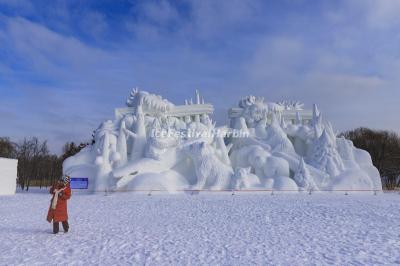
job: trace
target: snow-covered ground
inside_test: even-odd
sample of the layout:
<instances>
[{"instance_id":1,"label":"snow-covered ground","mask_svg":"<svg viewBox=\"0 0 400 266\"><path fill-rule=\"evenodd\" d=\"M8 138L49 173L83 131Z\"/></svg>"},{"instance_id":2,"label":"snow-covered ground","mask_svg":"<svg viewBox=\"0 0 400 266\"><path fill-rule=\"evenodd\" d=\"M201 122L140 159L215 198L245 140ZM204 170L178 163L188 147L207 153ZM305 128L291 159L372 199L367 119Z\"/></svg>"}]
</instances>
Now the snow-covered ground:
<instances>
[{"instance_id":1,"label":"snow-covered ground","mask_svg":"<svg viewBox=\"0 0 400 266\"><path fill-rule=\"evenodd\" d=\"M323 264L348 265L400 264L400 194L365 195L303 194L279 195L261 194L255 195L243 194L232 196L228 193L224 194L176 195L152 195L124 193L105 195L74 195L69 203L71 229L69 233L52 234L50 225L45 221L50 195L42 193L19 193L14 196L0 196L0 265L9 265L194 265L319 265Z\"/></svg>"}]
</instances>

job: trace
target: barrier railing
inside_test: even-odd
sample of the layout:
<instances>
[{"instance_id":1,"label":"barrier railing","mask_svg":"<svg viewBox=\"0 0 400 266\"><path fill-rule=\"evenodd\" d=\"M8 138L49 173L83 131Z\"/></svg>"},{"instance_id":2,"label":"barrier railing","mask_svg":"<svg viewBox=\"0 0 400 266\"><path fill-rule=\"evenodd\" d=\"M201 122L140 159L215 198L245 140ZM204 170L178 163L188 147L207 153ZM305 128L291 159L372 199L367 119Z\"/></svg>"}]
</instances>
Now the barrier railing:
<instances>
[{"instance_id":1,"label":"barrier railing","mask_svg":"<svg viewBox=\"0 0 400 266\"><path fill-rule=\"evenodd\" d=\"M231 193L231 195L235 195L237 193L248 193L261 192L270 193L272 196L274 193L285 192L289 192L306 193L310 195L314 193L326 192L335 193L339 193L341 192L347 195L352 192L370 192L376 195L379 193L398 193L400 196L400 190L388 190L384 189L382 190L360 189L335 189L329 190L325 189L321 190L296 190L284 189L280 190L276 189L222 189L218 190L204 189L180 189L176 190L158 189L123 189L119 190L101 190L89 191L95 193L105 193L106 195L112 193L125 193L130 192L147 193L150 197L154 193L158 192L167 194L172 193L179 193L181 192L192 195L196 195L202 193Z\"/></svg>"}]
</instances>

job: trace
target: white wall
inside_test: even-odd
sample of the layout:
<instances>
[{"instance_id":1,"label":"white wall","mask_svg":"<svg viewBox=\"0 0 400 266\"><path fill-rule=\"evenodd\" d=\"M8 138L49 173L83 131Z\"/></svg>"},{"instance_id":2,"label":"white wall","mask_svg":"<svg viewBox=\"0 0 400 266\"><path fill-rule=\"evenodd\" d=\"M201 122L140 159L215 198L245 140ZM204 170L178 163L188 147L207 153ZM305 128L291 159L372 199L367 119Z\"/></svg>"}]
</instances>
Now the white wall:
<instances>
[{"instance_id":1,"label":"white wall","mask_svg":"<svg viewBox=\"0 0 400 266\"><path fill-rule=\"evenodd\" d=\"M12 159L0 158L0 195L11 195L15 194L16 190L17 168L18 160Z\"/></svg>"}]
</instances>

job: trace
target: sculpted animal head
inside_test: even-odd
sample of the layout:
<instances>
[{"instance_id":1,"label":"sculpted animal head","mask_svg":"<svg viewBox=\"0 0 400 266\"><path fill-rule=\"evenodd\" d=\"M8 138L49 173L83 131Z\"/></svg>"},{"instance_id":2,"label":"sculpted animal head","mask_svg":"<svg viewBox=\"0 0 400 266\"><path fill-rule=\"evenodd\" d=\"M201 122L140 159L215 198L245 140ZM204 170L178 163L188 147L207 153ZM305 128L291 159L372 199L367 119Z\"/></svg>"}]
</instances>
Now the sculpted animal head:
<instances>
[{"instance_id":1,"label":"sculpted animal head","mask_svg":"<svg viewBox=\"0 0 400 266\"><path fill-rule=\"evenodd\" d=\"M248 160L250 164L254 166L255 167L260 168L264 166L262 165L265 165L267 158L271 155L261 147L257 146L253 148L253 149L249 154Z\"/></svg>"},{"instance_id":2,"label":"sculpted animal head","mask_svg":"<svg viewBox=\"0 0 400 266\"><path fill-rule=\"evenodd\" d=\"M265 98L252 96L251 95L241 99L239 103L239 107L243 108L242 115L246 120L246 122L251 122L258 121L262 119L267 117L268 113L268 106L264 103L264 99Z\"/></svg>"},{"instance_id":3,"label":"sculpted animal head","mask_svg":"<svg viewBox=\"0 0 400 266\"><path fill-rule=\"evenodd\" d=\"M138 108L140 105L140 109L145 113L162 113L169 110L174 105L165 99L164 99L159 95L151 94L145 91L139 91L139 89L135 88L131 90L131 92L127 99L126 103L128 107L133 107Z\"/></svg>"}]
</instances>

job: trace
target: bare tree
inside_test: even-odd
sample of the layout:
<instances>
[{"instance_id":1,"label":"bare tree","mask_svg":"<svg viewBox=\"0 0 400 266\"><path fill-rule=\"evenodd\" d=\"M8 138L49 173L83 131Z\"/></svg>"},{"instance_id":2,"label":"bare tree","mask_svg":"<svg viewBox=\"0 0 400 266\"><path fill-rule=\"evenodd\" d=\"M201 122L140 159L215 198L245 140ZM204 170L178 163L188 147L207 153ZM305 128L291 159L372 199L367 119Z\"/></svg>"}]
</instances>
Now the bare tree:
<instances>
[{"instance_id":1,"label":"bare tree","mask_svg":"<svg viewBox=\"0 0 400 266\"><path fill-rule=\"evenodd\" d=\"M34 137L30 139L24 139L18 146L17 156L19 161L18 166L18 180L20 185L22 189L28 190L32 180L38 180L44 177L46 170L46 159L49 155L49 151L47 145L47 141L40 142L38 138Z\"/></svg>"},{"instance_id":2,"label":"bare tree","mask_svg":"<svg viewBox=\"0 0 400 266\"><path fill-rule=\"evenodd\" d=\"M61 157L64 161L67 158L76 154L83 148L87 145L86 144L82 144L82 142L79 146L77 145L73 142L68 142L64 144L63 149L63 153Z\"/></svg>"},{"instance_id":3,"label":"bare tree","mask_svg":"<svg viewBox=\"0 0 400 266\"><path fill-rule=\"evenodd\" d=\"M17 146L15 143L11 142L9 138L5 137L0 137L0 157L9 158L16 158L16 150Z\"/></svg>"}]
</instances>

